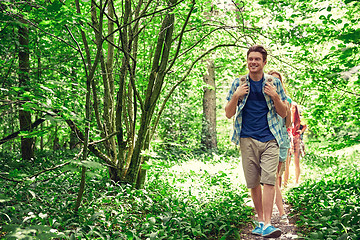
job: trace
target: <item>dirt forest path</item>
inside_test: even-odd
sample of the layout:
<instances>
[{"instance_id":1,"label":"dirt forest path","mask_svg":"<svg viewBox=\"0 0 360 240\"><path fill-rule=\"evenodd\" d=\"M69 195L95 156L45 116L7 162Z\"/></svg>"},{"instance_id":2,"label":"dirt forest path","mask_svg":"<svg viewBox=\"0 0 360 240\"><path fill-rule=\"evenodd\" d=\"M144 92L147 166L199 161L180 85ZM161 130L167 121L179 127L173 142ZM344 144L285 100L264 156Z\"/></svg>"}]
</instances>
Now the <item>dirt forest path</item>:
<instances>
[{"instance_id":1,"label":"dirt forest path","mask_svg":"<svg viewBox=\"0 0 360 240\"><path fill-rule=\"evenodd\" d=\"M272 219L272 225L276 227L281 229L282 235L278 238L265 238L258 236L252 235L251 232L253 228L253 224L248 224L245 229L240 229L242 230L240 234L241 236L241 240L255 239L276 239L280 240L295 239L301 239L298 235L296 226L295 225L295 220L289 216L290 211L290 207L285 201L284 208L289 220L288 223L280 223L280 218L279 213L277 208L274 203ZM237 175L237 179L241 181L245 186L245 179L243 173L242 164L240 164L237 170L236 168ZM289 184L287 190L293 186L294 186L293 179L289 178ZM290 175L294 173L295 169L293 163L290 166ZM254 207L250 196L249 202L248 201L249 206ZM284 197L285 190L283 188L282 192ZM254 216L254 220L256 220L256 216ZM250 191L249 194L250 195Z\"/></svg>"},{"instance_id":2,"label":"dirt forest path","mask_svg":"<svg viewBox=\"0 0 360 240\"><path fill-rule=\"evenodd\" d=\"M219 170L228 173L227 177L235 186L246 185L243 171L241 161L235 161L232 165L222 161L216 164L207 164L203 162L197 162L189 161L185 164L180 165L182 166L174 170L184 172L191 172L189 171L201 172L205 171L213 175L218 174ZM276 207L274 207L272 220L272 224L282 230L282 234L278 239L298 239L297 230L294 224L295 220L289 217L289 224L280 223L279 213ZM252 239L263 239L262 237L258 237L251 234L253 227L250 222L245 228L240 229L241 240ZM289 214L290 210L290 206L285 203L284 206L286 214ZM290 175L294 175L294 167L292 163L290 166ZM293 185L293 178L290 177L289 182L288 188L291 188ZM248 203L251 207L254 207L249 192L249 196ZM283 191L283 196L285 195L285 191Z\"/></svg>"},{"instance_id":3,"label":"dirt forest path","mask_svg":"<svg viewBox=\"0 0 360 240\"><path fill-rule=\"evenodd\" d=\"M279 213L276 207L274 207L272 221L272 225L276 227L281 229L282 233L282 235L278 238L265 238L258 236L252 235L251 232L253 228L253 224L248 224L245 229L242 229L241 234L241 240L256 239L258 240L263 239L277 239L281 240L294 239L302 239L298 237L296 225L295 227L294 223L294 219L293 219L289 217L289 222L287 223L280 223L280 218ZM289 205L284 203L284 207L287 214L289 213Z\"/></svg>"},{"instance_id":4,"label":"dirt forest path","mask_svg":"<svg viewBox=\"0 0 360 240\"><path fill-rule=\"evenodd\" d=\"M302 239L298 234L298 230L295 225L296 220L294 218L288 217L290 221L286 224L280 222L280 218L279 213L275 205L273 211L272 223L274 226L280 228L283 234L277 239L281 240L290 239ZM355 154L353 153L360 150L360 144L354 146L348 147L334 152L333 155L340 157ZM240 235L242 240L253 239L267 239L262 237L252 235L251 232L253 228L252 224L248 224L245 229L240 229L242 230ZM236 169L234 169L234 174L236 175L236 179L241 181L241 183L245 184L245 179L243 173L242 165L240 163ZM288 188L282 191L284 197L286 191L290 188L294 186L294 180L292 175L294 175L295 169L293 161L291 161L290 168L290 176ZM285 202L284 206L286 214L289 216L290 210L290 206ZM252 201L249 201L249 205L253 207ZM301 176L300 181L301 183ZM253 218L256 219L256 217Z\"/></svg>"}]
</instances>

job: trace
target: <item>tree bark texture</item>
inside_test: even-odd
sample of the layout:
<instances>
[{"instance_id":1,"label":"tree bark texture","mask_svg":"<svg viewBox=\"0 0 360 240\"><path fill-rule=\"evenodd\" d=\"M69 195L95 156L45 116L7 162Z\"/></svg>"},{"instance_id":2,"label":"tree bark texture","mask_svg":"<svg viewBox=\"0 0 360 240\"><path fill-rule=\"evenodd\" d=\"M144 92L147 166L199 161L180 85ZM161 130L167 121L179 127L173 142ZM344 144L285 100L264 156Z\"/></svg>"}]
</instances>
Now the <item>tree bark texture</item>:
<instances>
[{"instance_id":1,"label":"tree bark texture","mask_svg":"<svg viewBox=\"0 0 360 240\"><path fill-rule=\"evenodd\" d=\"M99 3L91 0L91 26L93 30L92 35L85 36L85 32L81 30L83 45L78 44L75 38L73 39L83 60L87 79L91 80L93 106L91 110L96 122L96 127L102 138L99 148L89 140L89 150L107 164L111 179L116 182L126 182L141 187L145 180L145 170L139 166L147 160L140 153L149 148L151 139L150 131L155 131L157 123L153 126L154 116L158 117L162 113L154 115L158 101L163 89L164 81L166 75L175 61L181 48L181 40L195 5L195 1L189 10L180 32L173 36L175 20L175 14L172 9L176 7L177 0L172 0L163 4L165 8L161 9L159 14L155 13L160 10L149 2L140 1L135 2L128 0L117 2L107 0ZM84 142L87 136L71 120L67 119L68 124L79 139ZM94 39L97 46L96 59L88 46L87 39ZM178 43L169 60L171 48L173 41ZM80 13L80 3L76 0L77 13ZM136 65L143 62L149 63L140 67ZM103 28L101 24L107 24L107 29ZM84 51L86 58L82 57ZM138 54L142 58L138 60ZM160 21L161 25L156 24Z\"/></svg>"},{"instance_id":2,"label":"tree bark texture","mask_svg":"<svg viewBox=\"0 0 360 240\"><path fill-rule=\"evenodd\" d=\"M216 120L216 92L215 79L215 75L214 60L208 60L208 73L204 75L204 81L206 85L204 89L203 104L203 113L202 136L202 143L205 148L209 150L216 150L217 148Z\"/></svg>"},{"instance_id":3,"label":"tree bark texture","mask_svg":"<svg viewBox=\"0 0 360 240\"><path fill-rule=\"evenodd\" d=\"M24 88L25 90L29 88L27 86L29 83L29 72L30 68L29 55L29 28L22 26L20 26L18 31L19 37L19 55L18 53L19 61L19 86ZM34 138L29 138L21 137L21 152L23 160L29 160L34 157ZM20 129L31 129L31 113L22 109L19 110L19 115Z\"/></svg>"},{"instance_id":4,"label":"tree bark texture","mask_svg":"<svg viewBox=\"0 0 360 240\"><path fill-rule=\"evenodd\" d=\"M165 75L165 71L167 66L170 52L175 19L173 14L167 14L163 21L162 26L160 30L153 60L152 70L150 74L148 83L143 112L141 113L140 127L131 160L130 164L129 169L126 176L126 181L132 183L136 183L141 162L141 158L140 154L143 149L146 137L149 132L149 128L153 113L154 113L156 103L160 94L162 87Z\"/></svg>"}]
</instances>

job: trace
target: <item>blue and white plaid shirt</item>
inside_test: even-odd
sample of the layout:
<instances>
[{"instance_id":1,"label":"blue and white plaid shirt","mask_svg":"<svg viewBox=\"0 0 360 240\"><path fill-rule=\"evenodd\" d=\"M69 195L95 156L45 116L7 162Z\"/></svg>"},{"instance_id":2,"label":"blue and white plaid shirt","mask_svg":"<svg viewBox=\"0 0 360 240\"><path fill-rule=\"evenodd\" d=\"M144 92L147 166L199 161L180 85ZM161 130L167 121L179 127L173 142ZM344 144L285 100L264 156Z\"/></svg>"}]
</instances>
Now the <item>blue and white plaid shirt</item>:
<instances>
[{"instance_id":1,"label":"blue and white plaid shirt","mask_svg":"<svg viewBox=\"0 0 360 240\"><path fill-rule=\"evenodd\" d=\"M284 140L282 135L281 126L280 116L276 112L274 104L270 96L269 96L263 92L269 111L267 115L268 124L271 132L274 136L279 146L283 143ZM242 125L242 111L248 98L248 94L245 94L243 101L239 100L236 111L235 118L234 126L234 130L232 138L232 142L236 144L236 145L240 145L240 136ZM262 86L262 89L264 89L265 84L267 81L271 83L271 81L276 88L279 96L282 102L287 99L281 83L279 79L267 74L264 74ZM249 92L250 90L250 84L249 75L245 75L247 76L242 76L234 80L227 96L227 101L230 101L232 97L238 86L245 84L249 85Z\"/></svg>"}]
</instances>

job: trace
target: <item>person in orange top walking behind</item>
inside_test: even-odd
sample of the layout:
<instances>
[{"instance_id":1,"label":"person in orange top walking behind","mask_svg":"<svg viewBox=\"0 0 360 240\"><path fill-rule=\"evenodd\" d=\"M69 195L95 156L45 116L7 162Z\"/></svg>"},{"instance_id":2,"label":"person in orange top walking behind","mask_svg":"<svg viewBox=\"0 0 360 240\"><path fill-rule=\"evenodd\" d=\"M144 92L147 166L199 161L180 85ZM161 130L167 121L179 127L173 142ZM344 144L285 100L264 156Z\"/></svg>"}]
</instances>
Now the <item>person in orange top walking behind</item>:
<instances>
[{"instance_id":1,"label":"person in orange top walking behind","mask_svg":"<svg viewBox=\"0 0 360 240\"><path fill-rule=\"evenodd\" d=\"M291 105L292 118L293 124L291 128L289 129L292 136L291 149L290 153L286 161L286 167L284 175L284 183L285 187L288 183L289 175L289 168L291 160L291 156L294 155L295 173L295 184L299 184L300 172L300 152L301 136L306 129L306 127L301 127L301 121L300 116L299 107L296 102L293 101Z\"/></svg>"}]
</instances>

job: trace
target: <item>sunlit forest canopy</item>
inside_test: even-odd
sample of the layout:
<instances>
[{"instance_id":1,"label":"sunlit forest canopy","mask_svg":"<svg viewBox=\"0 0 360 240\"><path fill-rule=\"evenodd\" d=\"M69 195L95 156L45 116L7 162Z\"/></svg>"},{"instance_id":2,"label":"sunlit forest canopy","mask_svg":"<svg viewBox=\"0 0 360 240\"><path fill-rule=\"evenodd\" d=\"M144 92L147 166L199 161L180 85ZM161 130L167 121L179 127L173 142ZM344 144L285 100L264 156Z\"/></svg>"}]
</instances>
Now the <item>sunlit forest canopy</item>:
<instances>
[{"instance_id":1,"label":"sunlit forest canopy","mask_svg":"<svg viewBox=\"0 0 360 240\"><path fill-rule=\"evenodd\" d=\"M85 129L86 119L90 120L89 132L92 139L101 139L119 130L125 145L135 143L135 136L140 129L141 115L146 107L150 84L160 86L155 90L151 113L148 119L152 140L187 142L196 145L201 136L201 117L198 113L201 109L201 98L204 86L203 77L209 60L214 61L218 110L224 102L224 95L231 80L242 74L246 74L245 55L246 49L253 44L263 44L270 53L266 70L278 69L284 74L288 95L302 106L303 114L309 125L309 135L313 139L324 138L347 145L359 140L359 31L359 1L193 1L106 2L86 1L35 1L31 3L6 1L1 4L1 96L2 137L19 130L17 111L21 109L30 114L32 122L46 115L47 124L22 134L47 137L56 135L61 145L65 144L71 131L66 125L64 119L75 121L81 129ZM167 16L173 16L171 44L166 57L157 48L159 31ZM152 74L161 67L161 81L153 80ZM92 92L88 98L91 108L86 116L86 91ZM109 139L109 151L117 152L115 142ZM23 60L20 55L21 49L29 54ZM0 146L5 150L15 142ZM217 111L220 119L223 112ZM22 29L26 30L23 36Z\"/></svg>"}]
</instances>

